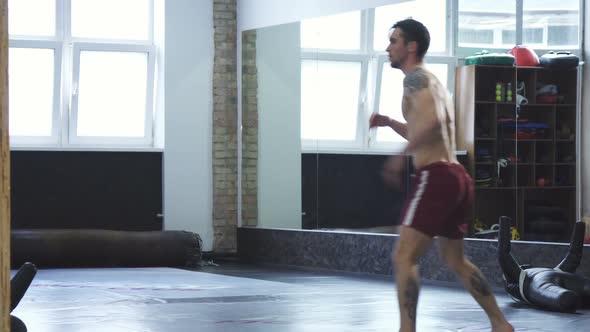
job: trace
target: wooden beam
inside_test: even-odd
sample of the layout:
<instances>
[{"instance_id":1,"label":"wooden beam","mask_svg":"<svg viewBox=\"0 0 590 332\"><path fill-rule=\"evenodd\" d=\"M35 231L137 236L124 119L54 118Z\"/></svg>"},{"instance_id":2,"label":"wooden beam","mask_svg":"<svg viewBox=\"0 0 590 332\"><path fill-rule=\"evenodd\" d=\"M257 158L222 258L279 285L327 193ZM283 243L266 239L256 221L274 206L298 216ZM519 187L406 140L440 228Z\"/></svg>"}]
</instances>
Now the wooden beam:
<instances>
[{"instance_id":1,"label":"wooden beam","mask_svg":"<svg viewBox=\"0 0 590 332\"><path fill-rule=\"evenodd\" d=\"M0 0L0 111L0 270L0 287L1 291L0 308L0 331L10 331L10 320L9 316L10 312L10 158L8 134L8 29L7 0Z\"/></svg>"}]
</instances>

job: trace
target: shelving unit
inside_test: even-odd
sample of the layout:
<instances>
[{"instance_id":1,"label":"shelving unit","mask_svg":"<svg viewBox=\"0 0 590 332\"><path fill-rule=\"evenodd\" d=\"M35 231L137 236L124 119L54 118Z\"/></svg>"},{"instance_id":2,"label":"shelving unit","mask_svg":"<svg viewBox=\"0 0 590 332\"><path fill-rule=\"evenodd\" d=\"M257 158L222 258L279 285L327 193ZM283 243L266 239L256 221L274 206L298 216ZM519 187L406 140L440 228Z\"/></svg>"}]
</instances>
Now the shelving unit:
<instances>
[{"instance_id":1,"label":"shelving unit","mask_svg":"<svg viewBox=\"0 0 590 332\"><path fill-rule=\"evenodd\" d=\"M456 68L456 98L457 148L468 152L467 165L476 185L476 198L473 218L489 227L498 222L499 217L505 215L511 217L523 240L556 241L568 241L576 216L576 168L577 164L576 147L577 142L576 123L578 116L578 69L558 70L536 67L524 67L471 65ZM512 87L513 101L496 101L496 83ZM517 94L524 96L529 103L516 104Z\"/></svg>"}]
</instances>

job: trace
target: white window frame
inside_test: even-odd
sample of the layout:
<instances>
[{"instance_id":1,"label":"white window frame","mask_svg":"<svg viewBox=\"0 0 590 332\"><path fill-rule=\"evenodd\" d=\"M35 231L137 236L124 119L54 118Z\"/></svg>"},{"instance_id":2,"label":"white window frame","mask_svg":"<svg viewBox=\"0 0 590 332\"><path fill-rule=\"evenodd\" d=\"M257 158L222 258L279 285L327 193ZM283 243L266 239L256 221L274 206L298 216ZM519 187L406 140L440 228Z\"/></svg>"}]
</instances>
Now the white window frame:
<instances>
[{"instance_id":1,"label":"white window frame","mask_svg":"<svg viewBox=\"0 0 590 332\"><path fill-rule=\"evenodd\" d=\"M464 46L460 47L458 38L457 37L454 43L454 48L456 51L456 55L462 58L472 55L485 49L491 53L496 52L501 53L505 53L513 47L503 48L501 47L495 48L488 45L481 45L481 47L474 45ZM515 13L516 17L515 21L516 25L516 40L515 45L519 45L523 43L523 33L524 27L523 23L524 7L524 0L516 0L515 3L516 9ZM579 48L563 48L555 47L561 50L567 50L581 57L582 55L582 50L584 25L584 0L579 0L579 19L578 23L579 35ZM454 12L453 27L453 35L458 37L459 12L458 3L459 0L451 0L453 3ZM535 44L531 44L531 45L539 56L552 49L551 47L541 48L542 46ZM548 36L547 26L544 29L544 41L546 44ZM499 33L501 36L501 29Z\"/></svg>"},{"instance_id":2,"label":"white window frame","mask_svg":"<svg viewBox=\"0 0 590 332\"><path fill-rule=\"evenodd\" d=\"M306 152L318 150L349 150L354 151L360 149L362 146L362 136L359 131L359 129L362 125L363 121L360 117L361 111L364 107L364 97L362 96L366 94L366 84L363 83L367 81L367 60L365 56L358 54L302 54L301 61L306 60L326 61L333 62L360 63L361 67L361 70L358 89L359 89L359 101L357 107L357 125L355 137L353 140L327 140L301 139L302 151Z\"/></svg>"},{"instance_id":3,"label":"white window frame","mask_svg":"<svg viewBox=\"0 0 590 332\"><path fill-rule=\"evenodd\" d=\"M354 141L330 140L317 140L301 139L302 153L314 153L318 152L327 153L362 154L387 154L399 152L405 147L406 142L377 142L375 132L368 129L368 121L370 114L378 110L383 65L388 61L388 56L385 50L373 50L373 33L375 8L361 10L361 42L360 49L354 50L301 49L301 60L343 61L352 62L361 62L361 73L356 134ZM453 33L456 27L451 23L455 17L456 0L445 0L447 5L446 43L444 52L430 52L425 59L428 63L440 63L448 65L448 76L447 87L451 94L454 92L455 70L457 62L454 56L454 40Z\"/></svg>"},{"instance_id":4,"label":"white window frame","mask_svg":"<svg viewBox=\"0 0 590 332\"><path fill-rule=\"evenodd\" d=\"M154 149L155 140L154 136L155 100L155 77L156 49L154 35L155 14L154 12L155 0L149 0L149 31L147 40L141 40L73 38L71 31L71 0L56 0L56 22L55 37L9 35L9 47L37 48L54 49L55 58L54 96L52 133L50 137L40 137L10 136L11 149L20 150L33 150L37 148L55 150L119 150L123 149L138 150ZM117 137L82 137L76 136L77 108L77 96L74 96L73 82L78 82L80 51L95 51L139 52L148 54L145 124L145 135L141 138Z\"/></svg>"},{"instance_id":5,"label":"white window frame","mask_svg":"<svg viewBox=\"0 0 590 332\"><path fill-rule=\"evenodd\" d=\"M58 41L46 40L27 40L11 39L9 42L9 48L45 49L51 49L54 53L54 67L53 90L52 117L52 124L51 135L42 137L36 136L11 136L10 141L11 145L27 145L54 146L60 143L59 123L61 122L60 102L61 96L62 68L62 43Z\"/></svg>"},{"instance_id":6,"label":"white window frame","mask_svg":"<svg viewBox=\"0 0 590 332\"><path fill-rule=\"evenodd\" d=\"M366 107L368 64L371 56L367 56L367 49L372 43L372 37L368 29L368 24L373 21L369 17L367 10L361 10L361 17L359 29L361 30L359 48L354 50L343 50L313 49L303 48L301 54L301 61L306 60L311 60L340 62L348 62L361 63L361 72L359 84L359 101L357 105L357 126L354 140L327 140L301 139L301 147L303 153L322 151L326 152L343 153L353 152L362 150L363 144L363 135L362 130L365 119L362 117L363 111Z\"/></svg>"},{"instance_id":7,"label":"white window frame","mask_svg":"<svg viewBox=\"0 0 590 332\"><path fill-rule=\"evenodd\" d=\"M71 98L71 109L69 127L69 142L73 145L128 145L132 146L137 145L144 146L153 144L153 135L152 130L153 126L154 88L155 52L155 47L146 45L95 43L82 43L74 42L72 54L73 56L72 81ZM144 137L139 138L125 137L103 137L81 136L76 135L78 120L78 93L77 93L80 71L80 56L82 51L124 52L135 53L146 53L148 58L146 71L148 71L146 86L146 109L144 115Z\"/></svg>"}]
</instances>

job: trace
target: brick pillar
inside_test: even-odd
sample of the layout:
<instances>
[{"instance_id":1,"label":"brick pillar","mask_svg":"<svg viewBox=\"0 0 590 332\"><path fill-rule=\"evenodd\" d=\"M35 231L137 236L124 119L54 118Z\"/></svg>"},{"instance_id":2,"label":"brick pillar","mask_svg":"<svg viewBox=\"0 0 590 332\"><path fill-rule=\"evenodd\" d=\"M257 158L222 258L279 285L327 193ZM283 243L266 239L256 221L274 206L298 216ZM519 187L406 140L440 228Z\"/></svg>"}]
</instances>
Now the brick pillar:
<instances>
[{"instance_id":1,"label":"brick pillar","mask_svg":"<svg viewBox=\"0 0 590 332\"><path fill-rule=\"evenodd\" d=\"M257 83L256 50L256 30L242 32L242 139L242 226L256 226L258 213L257 204L257 198L258 188L257 184L258 144L258 113L257 108L258 104L257 95L258 88Z\"/></svg>"},{"instance_id":2,"label":"brick pillar","mask_svg":"<svg viewBox=\"0 0 590 332\"><path fill-rule=\"evenodd\" d=\"M213 250L217 252L236 252L237 202L237 117L236 38L237 31L236 20L236 0L213 0L214 30L214 45L215 51L213 85L213 188L213 217L214 239Z\"/></svg>"}]
</instances>

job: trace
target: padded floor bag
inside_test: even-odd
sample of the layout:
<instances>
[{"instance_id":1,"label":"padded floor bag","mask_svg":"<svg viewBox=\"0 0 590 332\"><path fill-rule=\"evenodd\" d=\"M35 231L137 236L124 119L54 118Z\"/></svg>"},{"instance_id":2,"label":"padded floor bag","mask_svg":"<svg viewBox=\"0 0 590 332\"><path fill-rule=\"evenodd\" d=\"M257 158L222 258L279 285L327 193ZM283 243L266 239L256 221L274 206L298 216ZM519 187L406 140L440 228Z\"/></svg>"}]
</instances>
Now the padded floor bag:
<instances>
[{"instance_id":1,"label":"padded floor bag","mask_svg":"<svg viewBox=\"0 0 590 332\"><path fill-rule=\"evenodd\" d=\"M547 68L568 69L577 67L579 63L579 58L578 56L567 51L562 51L558 52L550 51L539 58L541 66Z\"/></svg>"},{"instance_id":2,"label":"padded floor bag","mask_svg":"<svg viewBox=\"0 0 590 332\"><path fill-rule=\"evenodd\" d=\"M490 53L484 51L474 54L476 55L465 57L465 65L505 65L510 66L514 65L515 61L514 56L510 54L500 53Z\"/></svg>"},{"instance_id":3,"label":"padded floor bag","mask_svg":"<svg viewBox=\"0 0 590 332\"><path fill-rule=\"evenodd\" d=\"M194 267L200 263L201 255L201 240L198 234L184 231L122 231L83 229L16 229L11 231L11 262L14 269L25 262L32 262L38 267L158 267Z\"/></svg>"}]
</instances>

